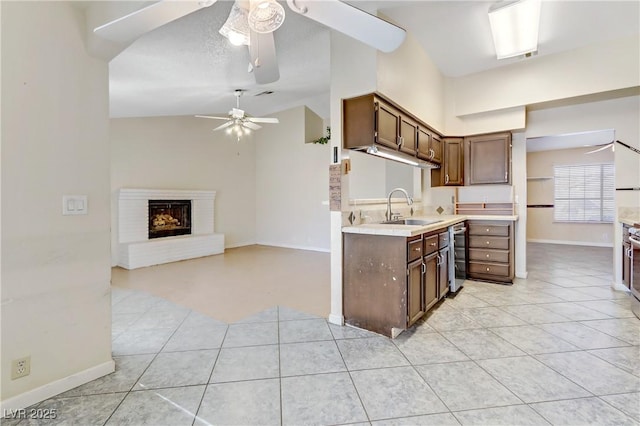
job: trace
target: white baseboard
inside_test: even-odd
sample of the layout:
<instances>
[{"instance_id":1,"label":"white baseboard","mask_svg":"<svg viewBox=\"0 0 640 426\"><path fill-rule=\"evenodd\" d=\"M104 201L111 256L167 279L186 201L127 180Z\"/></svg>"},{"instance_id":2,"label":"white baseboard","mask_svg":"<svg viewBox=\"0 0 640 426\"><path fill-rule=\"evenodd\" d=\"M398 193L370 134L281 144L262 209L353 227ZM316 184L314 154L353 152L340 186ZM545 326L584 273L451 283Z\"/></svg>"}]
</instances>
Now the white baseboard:
<instances>
[{"instance_id":1,"label":"white baseboard","mask_svg":"<svg viewBox=\"0 0 640 426\"><path fill-rule=\"evenodd\" d=\"M251 242L238 242L233 244L225 245L225 249L228 248L235 248L249 246L258 244L254 241L249 241Z\"/></svg>"},{"instance_id":2,"label":"white baseboard","mask_svg":"<svg viewBox=\"0 0 640 426\"><path fill-rule=\"evenodd\" d=\"M630 292L629 288L624 285L621 283L612 282L611 286L612 288L613 289L617 291L623 291Z\"/></svg>"},{"instance_id":3,"label":"white baseboard","mask_svg":"<svg viewBox=\"0 0 640 426\"><path fill-rule=\"evenodd\" d=\"M260 245L277 247L293 249L323 252L329 253L331 249L327 248L313 247L296 245L292 245L269 242L261 241L263 242L257 242L256 244Z\"/></svg>"},{"instance_id":4,"label":"white baseboard","mask_svg":"<svg viewBox=\"0 0 640 426\"><path fill-rule=\"evenodd\" d=\"M330 314L328 318L328 321L333 324L340 325L340 326L344 325L344 317L341 315L334 314Z\"/></svg>"},{"instance_id":5,"label":"white baseboard","mask_svg":"<svg viewBox=\"0 0 640 426\"><path fill-rule=\"evenodd\" d=\"M552 244L571 245L584 246L601 247L613 247L613 243L607 243L589 242L579 241L557 240L535 239L527 239L527 243L531 242L534 243L543 243Z\"/></svg>"},{"instance_id":6,"label":"white baseboard","mask_svg":"<svg viewBox=\"0 0 640 426\"><path fill-rule=\"evenodd\" d=\"M17 410L25 408L67 391L101 377L111 373L115 371L115 362L112 360L106 362L39 387L7 399L0 402L0 411L4 413L10 410Z\"/></svg>"},{"instance_id":7,"label":"white baseboard","mask_svg":"<svg viewBox=\"0 0 640 426\"><path fill-rule=\"evenodd\" d=\"M522 271L520 272L516 271L515 275L517 278L526 279L527 279L528 275L528 271Z\"/></svg>"}]
</instances>

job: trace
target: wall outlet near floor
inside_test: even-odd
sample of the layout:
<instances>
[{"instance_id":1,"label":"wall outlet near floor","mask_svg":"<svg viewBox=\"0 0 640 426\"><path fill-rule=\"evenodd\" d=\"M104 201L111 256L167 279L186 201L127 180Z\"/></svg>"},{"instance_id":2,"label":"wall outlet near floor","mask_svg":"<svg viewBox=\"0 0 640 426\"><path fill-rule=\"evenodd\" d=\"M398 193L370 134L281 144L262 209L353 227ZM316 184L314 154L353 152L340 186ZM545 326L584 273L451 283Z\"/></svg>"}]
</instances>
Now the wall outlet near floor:
<instances>
[{"instance_id":1,"label":"wall outlet near floor","mask_svg":"<svg viewBox=\"0 0 640 426\"><path fill-rule=\"evenodd\" d=\"M12 361L11 376L11 380L13 380L26 376L30 375L30 356L29 356L13 360Z\"/></svg>"}]
</instances>

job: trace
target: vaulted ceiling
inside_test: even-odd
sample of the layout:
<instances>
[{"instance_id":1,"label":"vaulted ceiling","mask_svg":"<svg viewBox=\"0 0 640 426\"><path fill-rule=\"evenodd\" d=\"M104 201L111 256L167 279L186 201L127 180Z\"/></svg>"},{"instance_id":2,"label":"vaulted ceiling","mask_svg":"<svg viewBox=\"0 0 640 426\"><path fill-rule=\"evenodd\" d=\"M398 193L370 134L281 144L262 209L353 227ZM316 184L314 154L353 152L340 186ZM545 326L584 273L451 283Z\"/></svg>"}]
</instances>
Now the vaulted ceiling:
<instances>
[{"instance_id":1,"label":"vaulted ceiling","mask_svg":"<svg viewBox=\"0 0 640 426\"><path fill-rule=\"evenodd\" d=\"M144 35L110 62L110 97L112 117L129 117L225 113L235 102L233 89L248 89L240 105L253 115L264 115L298 105L308 105L321 115L328 116L330 34L328 29L320 24L288 10L284 24L274 34L281 78L276 82L266 85L257 85L252 74L248 73L248 52L245 46L232 46L218 31L228 16L233 2L220 0L214 4L177 20ZM351 5L370 11L377 10L413 35L445 76L455 77L470 74L520 61L534 61L539 57L640 33L640 1L543 1L538 55L527 59L495 60L487 14L492 1L397 1L351 1ZM271 90L274 94L254 96Z\"/></svg>"}]
</instances>

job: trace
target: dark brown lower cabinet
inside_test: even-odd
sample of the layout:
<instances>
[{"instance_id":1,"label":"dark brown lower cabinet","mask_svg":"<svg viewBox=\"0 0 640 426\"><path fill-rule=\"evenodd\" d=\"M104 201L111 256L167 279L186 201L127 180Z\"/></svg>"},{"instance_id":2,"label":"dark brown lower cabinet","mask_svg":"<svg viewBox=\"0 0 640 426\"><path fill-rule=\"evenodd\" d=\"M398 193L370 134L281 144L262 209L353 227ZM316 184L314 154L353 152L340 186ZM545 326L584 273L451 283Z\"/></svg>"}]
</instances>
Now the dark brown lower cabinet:
<instances>
[{"instance_id":1,"label":"dark brown lower cabinet","mask_svg":"<svg viewBox=\"0 0 640 426\"><path fill-rule=\"evenodd\" d=\"M445 279L448 247L440 247L440 244L448 244L448 240L439 237L438 232L442 233L447 228L411 237L343 233L343 310L345 322L350 325L376 332L393 338L412 325L419 319L446 294L441 284Z\"/></svg>"},{"instance_id":2,"label":"dark brown lower cabinet","mask_svg":"<svg viewBox=\"0 0 640 426\"><path fill-rule=\"evenodd\" d=\"M407 294L408 318L408 326L410 326L422 316L425 312L423 278L423 266L422 259L419 259L408 265L408 290Z\"/></svg>"},{"instance_id":3,"label":"dark brown lower cabinet","mask_svg":"<svg viewBox=\"0 0 640 426\"><path fill-rule=\"evenodd\" d=\"M450 248L448 246L439 251L438 280L439 290L438 297L440 298L445 297L449 290L449 252Z\"/></svg>"},{"instance_id":4,"label":"dark brown lower cabinet","mask_svg":"<svg viewBox=\"0 0 640 426\"><path fill-rule=\"evenodd\" d=\"M425 285L425 306L427 310L435 304L438 300L438 256L437 251L424 257L425 271L424 279Z\"/></svg>"}]
</instances>

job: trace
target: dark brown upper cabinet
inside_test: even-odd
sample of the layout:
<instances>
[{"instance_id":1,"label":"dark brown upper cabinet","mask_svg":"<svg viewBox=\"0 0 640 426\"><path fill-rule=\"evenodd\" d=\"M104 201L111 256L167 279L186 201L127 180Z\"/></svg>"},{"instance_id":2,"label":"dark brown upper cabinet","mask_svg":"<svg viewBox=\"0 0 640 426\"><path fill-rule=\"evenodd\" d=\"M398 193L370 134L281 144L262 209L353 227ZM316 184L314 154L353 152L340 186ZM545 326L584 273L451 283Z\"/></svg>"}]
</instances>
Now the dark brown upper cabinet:
<instances>
[{"instance_id":1,"label":"dark brown upper cabinet","mask_svg":"<svg viewBox=\"0 0 640 426\"><path fill-rule=\"evenodd\" d=\"M442 167L441 184L447 186L459 186L464 184L464 153L463 144L464 140L461 138L443 138L444 161Z\"/></svg>"},{"instance_id":2,"label":"dark brown upper cabinet","mask_svg":"<svg viewBox=\"0 0 640 426\"><path fill-rule=\"evenodd\" d=\"M418 158L424 159L440 165L442 161L442 142L441 137L428 129L423 127L419 127L417 133L417 154Z\"/></svg>"},{"instance_id":3,"label":"dark brown upper cabinet","mask_svg":"<svg viewBox=\"0 0 640 426\"><path fill-rule=\"evenodd\" d=\"M402 115L400 116L399 139L399 150L410 155L416 155L417 136L418 128L418 123L409 116Z\"/></svg>"},{"instance_id":4,"label":"dark brown upper cabinet","mask_svg":"<svg viewBox=\"0 0 640 426\"><path fill-rule=\"evenodd\" d=\"M511 132L500 133L474 136L465 137L465 169L467 172L467 185L487 184L509 184L511 180Z\"/></svg>"},{"instance_id":5,"label":"dark brown upper cabinet","mask_svg":"<svg viewBox=\"0 0 640 426\"><path fill-rule=\"evenodd\" d=\"M377 136L376 142L380 144L393 149L397 149L399 144L399 138L398 134L400 126L401 118L400 111L388 104L376 98L374 105L375 111L375 124Z\"/></svg>"}]
</instances>

